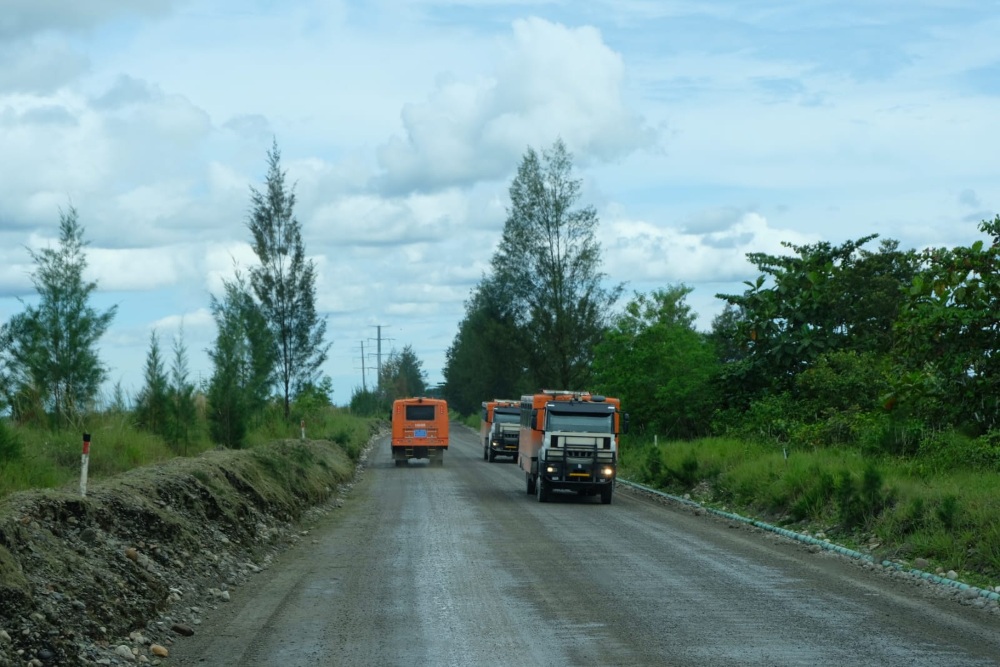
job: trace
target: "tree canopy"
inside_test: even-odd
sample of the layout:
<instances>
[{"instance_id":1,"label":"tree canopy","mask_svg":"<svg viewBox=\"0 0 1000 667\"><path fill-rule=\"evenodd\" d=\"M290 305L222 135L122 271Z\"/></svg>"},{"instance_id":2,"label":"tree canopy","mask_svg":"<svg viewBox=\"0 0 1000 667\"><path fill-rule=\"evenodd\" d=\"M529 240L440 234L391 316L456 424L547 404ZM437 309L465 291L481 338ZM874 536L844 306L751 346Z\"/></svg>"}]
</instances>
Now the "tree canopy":
<instances>
[{"instance_id":1,"label":"tree canopy","mask_svg":"<svg viewBox=\"0 0 1000 667\"><path fill-rule=\"evenodd\" d=\"M582 182L572 175L572 157L560 139L540 154L529 146L509 187L510 204L500 240L492 257L490 271L475 289L466 305L466 314L447 356L445 394L459 405L476 406L485 398L515 394L524 389L541 387L585 390L592 379L594 352L614 314L612 309L623 289L621 285L605 286L606 275L600 271L601 251L595 232L599 221L593 206L579 206Z\"/></svg>"},{"instance_id":2,"label":"tree canopy","mask_svg":"<svg viewBox=\"0 0 1000 667\"><path fill-rule=\"evenodd\" d=\"M293 393L318 384L319 369L326 360L330 344L325 342L326 321L318 315L316 308L316 270L314 261L306 259L300 224L294 214L295 197L294 188L286 187L285 172L280 169L280 152L275 141L268 153L268 170L264 191L251 187L251 210L247 224L252 236L252 247L260 263L249 269L250 284L260 311L271 331L276 350L277 368L276 378L283 400L284 415L288 418Z\"/></svg>"},{"instance_id":3,"label":"tree canopy","mask_svg":"<svg viewBox=\"0 0 1000 667\"><path fill-rule=\"evenodd\" d=\"M87 262L83 227L73 206L60 215L58 246L28 251L35 264L31 279L38 293L38 304L27 304L24 311L15 315L0 331L0 345L7 377L2 388L14 415L20 418L40 417L43 412L58 420L66 420L90 408L107 376L107 370L98 355L97 344L110 325L118 308L114 306L101 313L89 303L98 283L84 279Z\"/></svg>"}]
</instances>

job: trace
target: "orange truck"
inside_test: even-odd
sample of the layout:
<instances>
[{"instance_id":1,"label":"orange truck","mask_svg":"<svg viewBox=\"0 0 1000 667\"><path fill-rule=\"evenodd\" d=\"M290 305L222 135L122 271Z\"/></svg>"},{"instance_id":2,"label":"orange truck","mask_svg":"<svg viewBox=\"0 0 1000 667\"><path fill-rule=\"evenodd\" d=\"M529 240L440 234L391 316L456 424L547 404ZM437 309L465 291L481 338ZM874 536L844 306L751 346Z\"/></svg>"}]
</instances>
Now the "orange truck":
<instances>
[{"instance_id":1,"label":"orange truck","mask_svg":"<svg viewBox=\"0 0 1000 667\"><path fill-rule=\"evenodd\" d=\"M525 474L527 493L536 495L539 502L547 502L555 489L573 490L582 495L600 495L601 504L612 503L618 459L619 436L628 430L628 415L621 412L619 399L575 391L545 390L539 393L523 395L521 399L519 437L518 464Z\"/></svg>"},{"instance_id":2,"label":"orange truck","mask_svg":"<svg viewBox=\"0 0 1000 667\"><path fill-rule=\"evenodd\" d=\"M481 425L481 441L483 445L483 459L489 462L493 462L497 456L509 456L516 459L518 454L519 439L520 401L511 399L496 399L482 402Z\"/></svg>"},{"instance_id":3,"label":"orange truck","mask_svg":"<svg viewBox=\"0 0 1000 667\"><path fill-rule=\"evenodd\" d=\"M445 452L449 445L449 417L447 404L444 399L423 397L398 399L393 402L391 417L392 428L391 445L392 457L397 467L406 465L410 459L428 459L432 464L443 465Z\"/></svg>"}]
</instances>

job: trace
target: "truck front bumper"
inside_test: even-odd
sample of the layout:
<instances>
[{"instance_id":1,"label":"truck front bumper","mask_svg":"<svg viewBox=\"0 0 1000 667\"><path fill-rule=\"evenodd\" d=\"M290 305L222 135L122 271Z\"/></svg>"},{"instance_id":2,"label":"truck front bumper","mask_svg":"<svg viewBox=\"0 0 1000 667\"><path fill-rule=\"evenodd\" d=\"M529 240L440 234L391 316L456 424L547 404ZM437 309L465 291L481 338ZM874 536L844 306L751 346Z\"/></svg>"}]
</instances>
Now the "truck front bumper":
<instances>
[{"instance_id":1,"label":"truck front bumper","mask_svg":"<svg viewBox=\"0 0 1000 667\"><path fill-rule=\"evenodd\" d=\"M544 480L549 488L582 490L599 488L613 483L616 475L616 466L610 463L584 464L565 463L561 461L538 461L538 476Z\"/></svg>"}]
</instances>

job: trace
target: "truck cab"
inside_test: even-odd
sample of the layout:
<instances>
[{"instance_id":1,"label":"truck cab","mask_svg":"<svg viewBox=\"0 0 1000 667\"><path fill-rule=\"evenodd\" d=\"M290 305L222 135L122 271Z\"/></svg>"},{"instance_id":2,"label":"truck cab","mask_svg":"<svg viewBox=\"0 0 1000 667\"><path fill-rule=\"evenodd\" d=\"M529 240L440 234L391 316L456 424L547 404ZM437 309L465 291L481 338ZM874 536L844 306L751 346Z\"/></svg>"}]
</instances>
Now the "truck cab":
<instances>
[{"instance_id":1,"label":"truck cab","mask_svg":"<svg viewBox=\"0 0 1000 667\"><path fill-rule=\"evenodd\" d=\"M621 413L619 399L580 392L547 390L540 393L522 396L518 462L525 475L527 493L536 495L540 502L547 502L555 490L566 489L588 496L599 495L603 504L611 504L617 471L619 435L627 430L627 416Z\"/></svg>"},{"instance_id":2,"label":"truck cab","mask_svg":"<svg viewBox=\"0 0 1000 667\"><path fill-rule=\"evenodd\" d=\"M491 463L499 456L509 456L516 460L518 452L520 413L520 402L516 400L493 399L495 400L483 402L483 410L481 416L481 438L483 446L483 459Z\"/></svg>"}]
</instances>

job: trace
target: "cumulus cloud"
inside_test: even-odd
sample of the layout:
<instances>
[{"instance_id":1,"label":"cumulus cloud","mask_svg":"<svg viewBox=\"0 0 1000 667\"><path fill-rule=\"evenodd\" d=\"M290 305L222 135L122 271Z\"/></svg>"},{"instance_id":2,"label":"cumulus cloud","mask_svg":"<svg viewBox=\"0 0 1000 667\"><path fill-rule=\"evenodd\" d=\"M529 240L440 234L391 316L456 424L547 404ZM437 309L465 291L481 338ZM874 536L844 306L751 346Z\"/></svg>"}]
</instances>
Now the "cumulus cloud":
<instances>
[{"instance_id":1,"label":"cumulus cloud","mask_svg":"<svg viewBox=\"0 0 1000 667\"><path fill-rule=\"evenodd\" d=\"M393 193L435 189L502 177L509 172L529 144L542 149L560 136L580 159L611 160L650 143L655 135L640 117L626 107L623 94L624 66L621 56L604 44L599 31L591 27L571 28L536 18L516 21L502 61L491 77L468 82L442 77L426 102L408 106L401 112L405 136L395 137L377 151L382 173L376 182L383 191Z\"/></svg>"},{"instance_id":2,"label":"cumulus cloud","mask_svg":"<svg viewBox=\"0 0 1000 667\"><path fill-rule=\"evenodd\" d=\"M71 46L70 38L76 33L92 29L101 24L121 16L155 16L165 12L178 0L144 0L140 3L129 0L88 0L80 2L66 2L62 0L3 0L0 10L0 85L0 93L8 92L44 94L55 92L88 71L91 60Z\"/></svg>"},{"instance_id":3,"label":"cumulus cloud","mask_svg":"<svg viewBox=\"0 0 1000 667\"><path fill-rule=\"evenodd\" d=\"M310 223L312 227L325 230L322 235L330 243L339 246L402 246L440 242L451 237L467 214L467 200L463 193L454 190L426 195L416 194L401 198L386 198L369 194L347 195L320 207L316 211Z\"/></svg>"},{"instance_id":4,"label":"cumulus cloud","mask_svg":"<svg viewBox=\"0 0 1000 667\"><path fill-rule=\"evenodd\" d=\"M672 283L722 282L741 281L752 277L756 269L746 260L746 254L752 252L783 254L788 252L781 244L783 240L802 246L818 239L791 230L774 228L759 213L746 213L730 227L705 234L697 234L640 220L618 219L606 224L606 229L602 228L601 241L605 256L605 267L609 274L634 282L667 284Z\"/></svg>"}]
</instances>

